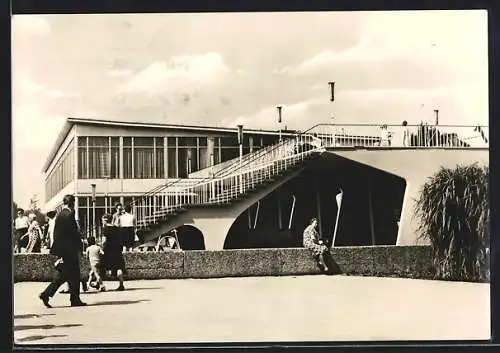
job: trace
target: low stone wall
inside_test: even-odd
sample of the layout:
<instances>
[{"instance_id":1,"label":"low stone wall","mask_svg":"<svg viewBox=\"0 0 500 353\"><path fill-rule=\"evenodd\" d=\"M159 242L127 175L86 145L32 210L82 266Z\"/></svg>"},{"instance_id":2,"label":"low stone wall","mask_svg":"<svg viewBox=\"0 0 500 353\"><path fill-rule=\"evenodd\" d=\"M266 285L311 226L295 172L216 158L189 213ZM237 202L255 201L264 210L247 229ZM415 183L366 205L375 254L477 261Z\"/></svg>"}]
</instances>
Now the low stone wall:
<instances>
[{"instance_id":1,"label":"low stone wall","mask_svg":"<svg viewBox=\"0 0 500 353\"><path fill-rule=\"evenodd\" d=\"M319 274L320 273L309 251L303 248L288 248L284 249L248 249L242 250L165 252L159 253L124 253L126 265L126 279L134 280L145 279L192 278L208 278L254 276L275 276ZM353 275L416 278L432 278L432 261L430 246L366 246L368 247L341 247L332 249L331 253L338 273ZM47 254L14 254L14 281L49 281L53 275L55 257ZM86 277L88 270L88 260L81 259L81 274Z\"/></svg>"}]
</instances>

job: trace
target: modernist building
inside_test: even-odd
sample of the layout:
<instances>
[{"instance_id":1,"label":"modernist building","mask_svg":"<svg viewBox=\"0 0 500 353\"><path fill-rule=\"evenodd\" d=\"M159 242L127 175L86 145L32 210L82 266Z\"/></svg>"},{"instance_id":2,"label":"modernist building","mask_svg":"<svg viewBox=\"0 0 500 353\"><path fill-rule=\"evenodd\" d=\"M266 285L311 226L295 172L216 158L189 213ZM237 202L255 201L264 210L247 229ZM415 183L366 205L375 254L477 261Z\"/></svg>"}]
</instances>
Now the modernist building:
<instances>
[{"instance_id":1,"label":"modernist building","mask_svg":"<svg viewBox=\"0 0 500 353\"><path fill-rule=\"evenodd\" d=\"M63 195L70 193L76 195L76 216L82 229L87 233L92 229L94 213L92 198L92 184L95 184L95 212L96 222L100 222L101 215L110 211L115 202L128 203L161 184L177 179L237 157L239 153L237 127L229 128L123 122L68 118L58 136L43 168L45 176L45 210L60 209ZM276 131L254 130L244 129L243 154L256 151L263 147L278 142L280 133ZM294 132L284 131L280 134L285 137Z\"/></svg>"},{"instance_id":2,"label":"modernist building","mask_svg":"<svg viewBox=\"0 0 500 353\"><path fill-rule=\"evenodd\" d=\"M272 131L244 129L241 146L237 127L231 128L138 123L68 118L56 141L44 167L46 186L46 210L59 209L64 194L76 195L76 216L85 234L92 234L95 225L99 229L101 214L110 213L115 202L133 203L138 220L146 231L145 240L154 239L175 229L182 235L180 242L184 249L211 249L279 246L300 246L303 229L312 217L319 218L319 232L336 246L416 244L418 223L413 212L414 202L423 183L440 168L476 162L488 164L488 142L476 127L438 127L433 130L417 126L411 126L409 143L403 146L398 125L394 127L394 144L382 144L378 126L333 126L334 133L326 133L324 128L303 133L295 131ZM237 166L241 147L246 164ZM341 190L343 195L342 206L335 199Z\"/></svg>"}]
</instances>

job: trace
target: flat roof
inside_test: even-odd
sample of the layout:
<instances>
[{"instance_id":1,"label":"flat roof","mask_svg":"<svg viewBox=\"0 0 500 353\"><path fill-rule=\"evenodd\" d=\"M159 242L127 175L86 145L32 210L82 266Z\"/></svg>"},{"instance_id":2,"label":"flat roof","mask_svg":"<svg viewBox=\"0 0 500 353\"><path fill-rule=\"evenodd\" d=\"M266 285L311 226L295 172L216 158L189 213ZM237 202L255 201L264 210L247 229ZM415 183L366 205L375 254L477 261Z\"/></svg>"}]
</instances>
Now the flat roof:
<instances>
[{"instance_id":1,"label":"flat roof","mask_svg":"<svg viewBox=\"0 0 500 353\"><path fill-rule=\"evenodd\" d=\"M232 128L212 126L190 125L159 123L150 123L106 120L83 118L76 118L68 117L60 131L43 167L42 171L45 173L49 167L53 159L73 126L77 124L88 125L96 125L112 127L128 127L141 128L164 129L168 129L190 131L228 132L237 133L237 127ZM252 129L244 129L245 132L250 132L254 134L271 135L276 135L280 132L274 130ZM282 135L291 135L297 133L293 130L282 131Z\"/></svg>"}]
</instances>

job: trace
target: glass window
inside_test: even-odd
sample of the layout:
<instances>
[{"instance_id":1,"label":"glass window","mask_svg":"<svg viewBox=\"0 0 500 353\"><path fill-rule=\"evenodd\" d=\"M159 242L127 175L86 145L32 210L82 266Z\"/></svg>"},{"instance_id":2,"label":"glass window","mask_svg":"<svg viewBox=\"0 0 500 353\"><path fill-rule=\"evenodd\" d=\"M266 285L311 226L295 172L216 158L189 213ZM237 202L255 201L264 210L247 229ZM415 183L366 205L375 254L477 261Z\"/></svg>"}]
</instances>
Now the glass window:
<instances>
[{"instance_id":1,"label":"glass window","mask_svg":"<svg viewBox=\"0 0 500 353\"><path fill-rule=\"evenodd\" d=\"M165 178L164 161L164 153L163 138L156 138L156 151L155 155L156 163L155 162L156 169L156 173L155 178L160 179Z\"/></svg>"},{"instance_id":2,"label":"glass window","mask_svg":"<svg viewBox=\"0 0 500 353\"><path fill-rule=\"evenodd\" d=\"M134 173L133 178L140 179L149 179L154 178L154 169L155 161L153 143L153 138L145 137L135 137L134 140L133 154L134 162Z\"/></svg>"},{"instance_id":3,"label":"glass window","mask_svg":"<svg viewBox=\"0 0 500 353\"><path fill-rule=\"evenodd\" d=\"M113 178L119 178L119 174L120 166L119 162L120 160L119 155L120 151L119 144L119 138L117 137L111 137L111 146L110 153L111 151L110 161L111 165L110 166L110 177Z\"/></svg>"},{"instance_id":4,"label":"glass window","mask_svg":"<svg viewBox=\"0 0 500 353\"><path fill-rule=\"evenodd\" d=\"M46 193L46 200L49 200L53 197L69 183L74 180L74 159L73 155L74 151L73 145L73 141L71 141L68 146L59 159L56 163L54 167L47 177L45 185Z\"/></svg>"},{"instance_id":5,"label":"glass window","mask_svg":"<svg viewBox=\"0 0 500 353\"><path fill-rule=\"evenodd\" d=\"M89 156L89 178L94 179L102 178L110 176L109 151L109 138L90 137L88 150Z\"/></svg>"},{"instance_id":6,"label":"glass window","mask_svg":"<svg viewBox=\"0 0 500 353\"><path fill-rule=\"evenodd\" d=\"M118 178L119 176L120 165L119 150L119 137L97 137L79 137L78 146L78 177L84 179L89 178L93 179L110 178Z\"/></svg>"},{"instance_id":7,"label":"glass window","mask_svg":"<svg viewBox=\"0 0 500 353\"><path fill-rule=\"evenodd\" d=\"M177 167L176 158L176 152L175 148L169 148L167 149L168 159L167 157L168 163L168 178L177 178L177 172L176 165ZM173 138L169 138L169 142L171 139Z\"/></svg>"},{"instance_id":8,"label":"glass window","mask_svg":"<svg viewBox=\"0 0 500 353\"><path fill-rule=\"evenodd\" d=\"M123 140L123 177L126 179L132 179L133 177L133 163L132 142L132 138L130 137L124 137Z\"/></svg>"},{"instance_id":9,"label":"glass window","mask_svg":"<svg viewBox=\"0 0 500 353\"><path fill-rule=\"evenodd\" d=\"M195 137L179 137L178 140L179 147L196 147L197 145L197 138Z\"/></svg>"}]
</instances>

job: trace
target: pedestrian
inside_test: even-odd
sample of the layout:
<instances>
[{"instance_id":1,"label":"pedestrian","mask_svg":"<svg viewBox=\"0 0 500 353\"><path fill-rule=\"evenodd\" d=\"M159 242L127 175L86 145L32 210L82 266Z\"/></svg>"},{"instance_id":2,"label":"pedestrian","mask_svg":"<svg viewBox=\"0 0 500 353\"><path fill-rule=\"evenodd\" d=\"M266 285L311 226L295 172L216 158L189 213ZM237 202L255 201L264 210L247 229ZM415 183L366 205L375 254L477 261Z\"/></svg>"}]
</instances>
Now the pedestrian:
<instances>
[{"instance_id":1,"label":"pedestrian","mask_svg":"<svg viewBox=\"0 0 500 353\"><path fill-rule=\"evenodd\" d=\"M28 216L29 223L28 232L22 237L28 237L28 243L26 247L26 253L40 253L41 251L42 235L42 231L36 219L36 214L30 213Z\"/></svg>"},{"instance_id":2,"label":"pedestrian","mask_svg":"<svg viewBox=\"0 0 500 353\"><path fill-rule=\"evenodd\" d=\"M28 231L29 225L29 221L28 217L24 214L24 210L21 208L17 208L17 216L14 223L15 228L14 247L14 252L21 252L21 248L25 248L27 246L28 238L21 239Z\"/></svg>"},{"instance_id":3,"label":"pedestrian","mask_svg":"<svg viewBox=\"0 0 500 353\"><path fill-rule=\"evenodd\" d=\"M54 241L54 229L55 223L56 211L50 211L46 213L48 220L47 234L48 240L48 246L49 250L52 246Z\"/></svg>"},{"instance_id":4,"label":"pedestrian","mask_svg":"<svg viewBox=\"0 0 500 353\"><path fill-rule=\"evenodd\" d=\"M88 281L88 287L92 287L101 291L105 291L105 287L102 280L101 275L102 261L103 251L100 246L96 244L96 240L92 235L87 239L88 243L88 246L85 252L90 264L90 269ZM91 285L95 280L96 286Z\"/></svg>"},{"instance_id":5,"label":"pedestrian","mask_svg":"<svg viewBox=\"0 0 500 353\"><path fill-rule=\"evenodd\" d=\"M123 238L122 238L118 227L113 224L114 217L109 215L103 215L102 220L103 231L102 234L102 241L104 255L103 260L104 270L109 274L115 277L119 280L119 287L115 290L122 291L125 289L123 284L124 280L125 264L123 254Z\"/></svg>"},{"instance_id":6,"label":"pedestrian","mask_svg":"<svg viewBox=\"0 0 500 353\"><path fill-rule=\"evenodd\" d=\"M58 257L58 271L56 271L52 281L47 287L39 296L45 306L50 308L49 299L54 296L57 290L64 282L68 282L70 293L70 300L71 306L83 306L88 305L80 299L80 274L79 257L82 250L82 244L76 221L74 217L74 209L75 199L73 195L65 195L63 198L63 209L56 215L54 230L54 243L49 252Z\"/></svg>"},{"instance_id":7,"label":"pedestrian","mask_svg":"<svg viewBox=\"0 0 500 353\"><path fill-rule=\"evenodd\" d=\"M402 123L403 129L403 145L404 147L408 147L409 145L409 135L408 124L406 120L405 119Z\"/></svg>"},{"instance_id":8,"label":"pedestrian","mask_svg":"<svg viewBox=\"0 0 500 353\"><path fill-rule=\"evenodd\" d=\"M381 135L380 146L382 146L386 147L391 146L391 140L392 134L389 130L388 132L388 128L386 124L385 124L381 126Z\"/></svg>"},{"instance_id":9,"label":"pedestrian","mask_svg":"<svg viewBox=\"0 0 500 353\"><path fill-rule=\"evenodd\" d=\"M132 208L130 204L127 204L124 209L124 213L120 214L120 224L121 236L123 237L124 251L132 251L136 238L136 220L135 215L131 213Z\"/></svg>"},{"instance_id":10,"label":"pedestrian","mask_svg":"<svg viewBox=\"0 0 500 353\"><path fill-rule=\"evenodd\" d=\"M303 246L308 249L313 253L313 256L321 270L325 272L329 272L329 268L325 261L325 254L329 252L327 247L320 238L317 230L316 229L318 222L316 218L312 218L309 225L305 229L303 235Z\"/></svg>"},{"instance_id":11,"label":"pedestrian","mask_svg":"<svg viewBox=\"0 0 500 353\"><path fill-rule=\"evenodd\" d=\"M123 214L123 208L121 203L117 202L115 205L115 211L112 217L112 222L111 222L113 226L118 228L121 227L121 223L120 223L122 212Z\"/></svg>"}]
</instances>

